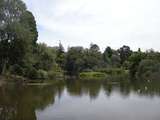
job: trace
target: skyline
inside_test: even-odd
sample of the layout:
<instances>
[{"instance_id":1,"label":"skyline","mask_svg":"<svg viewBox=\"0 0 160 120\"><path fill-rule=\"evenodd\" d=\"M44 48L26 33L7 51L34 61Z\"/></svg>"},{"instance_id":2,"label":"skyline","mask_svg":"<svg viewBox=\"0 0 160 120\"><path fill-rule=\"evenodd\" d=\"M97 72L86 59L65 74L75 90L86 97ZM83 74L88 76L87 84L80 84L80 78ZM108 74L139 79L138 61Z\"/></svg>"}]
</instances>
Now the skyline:
<instances>
[{"instance_id":1,"label":"skyline","mask_svg":"<svg viewBox=\"0 0 160 120\"><path fill-rule=\"evenodd\" d=\"M60 39L66 50L67 46L78 46L89 47L90 43L98 44L102 51L106 46L110 46L114 49L117 49L124 45L127 45L131 47L131 49L136 50L141 47L143 51L144 50L152 48L156 50L160 50L160 45L159 47L160 39L160 16L159 9L160 1L156 0L121 0L122 1L116 0L75 0L47 0L43 1L33 0L23 0L26 4L28 9L34 14L37 24L39 35L38 41L43 42L50 46L57 46Z\"/></svg>"}]
</instances>

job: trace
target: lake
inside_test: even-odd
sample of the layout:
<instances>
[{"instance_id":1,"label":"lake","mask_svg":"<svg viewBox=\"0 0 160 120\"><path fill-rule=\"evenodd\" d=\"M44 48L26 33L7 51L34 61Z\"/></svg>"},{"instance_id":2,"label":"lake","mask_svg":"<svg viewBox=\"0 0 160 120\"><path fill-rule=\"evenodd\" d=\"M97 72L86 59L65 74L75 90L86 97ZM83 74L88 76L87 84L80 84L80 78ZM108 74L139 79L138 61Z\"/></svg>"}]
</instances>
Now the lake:
<instances>
[{"instance_id":1,"label":"lake","mask_svg":"<svg viewBox=\"0 0 160 120\"><path fill-rule=\"evenodd\" d=\"M6 85L0 87L0 120L160 120L160 83L156 81L152 82L151 81L143 82L102 82L93 82L71 81L64 82L55 84L51 84L33 85L35 84L25 85L21 86L21 85L10 84Z\"/></svg>"}]
</instances>

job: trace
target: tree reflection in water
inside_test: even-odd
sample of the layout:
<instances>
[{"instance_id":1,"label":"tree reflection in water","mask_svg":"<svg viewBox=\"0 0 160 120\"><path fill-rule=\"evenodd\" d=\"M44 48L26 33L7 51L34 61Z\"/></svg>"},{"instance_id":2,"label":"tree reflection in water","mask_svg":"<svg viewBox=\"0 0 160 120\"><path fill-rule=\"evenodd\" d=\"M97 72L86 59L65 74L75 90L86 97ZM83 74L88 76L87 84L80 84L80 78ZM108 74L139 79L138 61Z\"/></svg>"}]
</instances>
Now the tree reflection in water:
<instances>
[{"instance_id":1,"label":"tree reflection in water","mask_svg":"<svg viewBox=\"0 0 160 120\"><path fill-rule=\"evenodd\" d=\"M61 91L62 92L64 87L62 86L22 86L11 85L7 85L0 88L0 120L36 120L36 112L34 112L38 109L41 110L45 109L48 105L53 104L54 104L56 94L57 95L61 95Z\"/></svg>"},{"instance_id":2,"label":"tree reflection in water","mask_svg":"<svg viewBox=\"0 0 160 120\"><path fill-rule=\"evenodd\" d=\"M61 97L61 96L65 89L69 95L72 96L78 96L80 97L85 96L89 96L91 100L92 99L96 100L96 99L100 93L101 92L105 92L106 96L106 97L110 97L114 92L119 92L123 97L127 97L132 93L137 94L135 95L150 97L159 96L160 94L160 85L158 81L149 81L143 82L145 81L133 82L87 82L75 80L70 80L63 84L52 85L40 86L42 85L36 86L27 86L9 85L1 86L0 89L0 120L37 120L36 115L36 110L40 110L42 111L48 106L52 104L53 105L56 97Z\"/></svg>"}]
</instances>

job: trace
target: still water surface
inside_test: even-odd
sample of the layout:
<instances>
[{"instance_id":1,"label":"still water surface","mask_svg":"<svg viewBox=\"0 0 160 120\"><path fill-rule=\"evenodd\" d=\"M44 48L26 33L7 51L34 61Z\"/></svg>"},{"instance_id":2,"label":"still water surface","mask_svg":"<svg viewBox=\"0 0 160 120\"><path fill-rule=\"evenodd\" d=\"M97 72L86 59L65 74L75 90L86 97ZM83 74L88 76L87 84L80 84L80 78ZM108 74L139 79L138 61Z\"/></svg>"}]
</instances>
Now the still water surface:
<instances>
[{"instance_id":1,"label":"still water surface","mask_svg":"<svg viewBox=\"0 0 160 120\"><path fill-rule=\"evenodd\" d=\"M110 83L90 83L75 81L71 81L62 84L52 85L46 85L28 86L8 85L0 87L0 120L160 120L160 83L156 82L150 82L128 83L122 83L118 82Z\"/></svg>"}]
</instances>

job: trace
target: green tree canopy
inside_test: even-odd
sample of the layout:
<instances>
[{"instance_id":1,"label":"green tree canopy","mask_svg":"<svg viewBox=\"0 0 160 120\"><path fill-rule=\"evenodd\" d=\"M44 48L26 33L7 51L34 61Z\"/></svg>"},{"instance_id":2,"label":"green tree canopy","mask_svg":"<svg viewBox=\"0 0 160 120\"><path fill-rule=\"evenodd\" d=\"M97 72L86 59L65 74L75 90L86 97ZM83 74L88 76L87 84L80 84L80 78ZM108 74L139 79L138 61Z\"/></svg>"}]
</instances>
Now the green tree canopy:
<instances>
[{"instance_id":1,"label":"green tree canopy","mask_svg":"<svg viewBox=\"0 0 160 120\"><path fill-rule=\"evenodd\" d=\"M123 64L129 57L132 53L132 51L131 51L129 46L127 46L125 45L121 47L118 51L120 55L121 60L121 64Z\"/></svg>"},{"instance_id":2,"label":"green tree canopy","mask_svg":"<svg viewBox=\"0 0 160 120\"><path fill-rule=\"evenodd\" d=\"M23 67L25 66L25 62L29 62L29 55L31 54L33 47L33 42L34 44L37 40L38 33L37 32L36 24L34 18L34 16L30 12L26 10L26 7L24 3L20 0L1 0L0 3L0 63L1 69L0 71L4 73L9 67L15 65L13 64L17 64Z\"/></svg>"}]
</instances>

